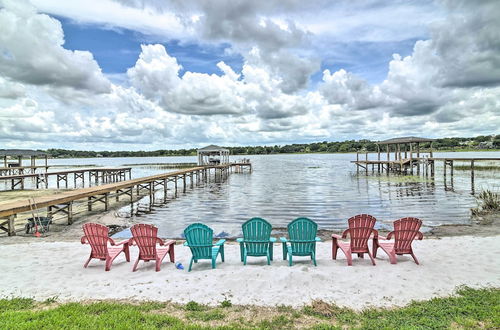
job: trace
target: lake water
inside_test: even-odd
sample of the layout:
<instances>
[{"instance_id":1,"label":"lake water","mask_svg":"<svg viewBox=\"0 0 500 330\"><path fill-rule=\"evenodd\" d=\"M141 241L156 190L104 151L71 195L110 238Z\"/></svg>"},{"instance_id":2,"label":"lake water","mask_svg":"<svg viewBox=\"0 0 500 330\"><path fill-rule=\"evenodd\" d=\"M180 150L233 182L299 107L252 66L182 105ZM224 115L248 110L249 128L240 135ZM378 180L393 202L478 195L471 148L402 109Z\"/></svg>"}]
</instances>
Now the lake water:
<instances>
[{"instance_id":1,"label":"lake water","mask_svg":"<svg viewBox=\"0 0 500 330\"><path fill-rule=\"evenodd\" d=\"M407 216L413 216L422 219L427 227L449 224L470 223L470 208L476 205L475 199L471 192L470 171L454 170L453 183L448 172L446 185L444 180L442 162L436 162L436 174L434 178L421 176L414 182L406 182L396 175L364 175L364 171L356 174L356 166L349 161L355 160L356 154L298 154L294 155L260 155L244 156L252 161L253 173L232 173L226 182L205 184L188 190L185 195L180 193L178 198L154 209L153 213L140 215L141 222L152 223L159 227L161 237L180 237L184 228L192 222L203 222L212 227L215 233L227 233L230 237L241 233L241 224L252 217L263 217L276 227L285 227L292 220L298 217L308 217L316 221L321 229L340 230L346 228L346 219L361 212L371 214L378 219L378 226L389 228L393 220ZM178 162L196 162L195 157L157 157L153 158L106 158L84 159L59 159L49 160L49 165L55 164L71 166L85 164L111 167L129 164ZM500 191L500 171L475 171L475 190L488 189ZM500 152L435 153L435 157L500 157ZM132 178L171 171L152 166L132 166ZM232 156L233 161L243 157Z\"/></svg>"}]
</instances>

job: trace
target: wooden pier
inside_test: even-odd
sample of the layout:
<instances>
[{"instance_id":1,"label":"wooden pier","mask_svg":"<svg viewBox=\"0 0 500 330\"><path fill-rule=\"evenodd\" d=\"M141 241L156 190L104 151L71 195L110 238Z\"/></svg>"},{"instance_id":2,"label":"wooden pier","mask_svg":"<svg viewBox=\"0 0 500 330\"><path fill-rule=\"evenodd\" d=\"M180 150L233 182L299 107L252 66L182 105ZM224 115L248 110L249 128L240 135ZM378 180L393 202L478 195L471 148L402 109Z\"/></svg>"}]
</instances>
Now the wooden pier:
<instances>
[{"instance_id":1,"label":"wooden pier","mask_svg":"<svg viewBox=\"0 0 500 330\"><path fill-rule=\"evenodd\" d=\"M9 167L0 167L0 176L15 175L32 174L37 173L37 170L41 170L45 172L47 172L50 166L45 165L42 165L38 166L31 166Z\"/></svg>"},{"instance_id":2,"label":"wooden pier","mask_svg":"<svg viewBox=\"0 0 500 330\"><path fill-rule=\"evenodd\" d=\"M186 192L188 185L192 188L199 182L210 182L213 174L213 181L224 181L231 172L241 172L245 169L252 170L252 163L229 163L229 164L210 166L201 166L179 171L161 174L135 179L101 185L92 187L77 189L70 191L37 198L35 204L27 200L10 202L11 203L0 204L0 230L6 231L9 236L16 235L15 219L18 214L37 209L47 208L47 216L52 216L58 213L66 214L68 225L73 223L73 203L78 200L86 200L88 212L92 210L95 204L100 203L104 205L104 210L108 210L110 198L114 197L117 201L123 195L130 197L130 204L133 212L134 194L138 196L143 189L150 198L150 207L155 204L155 191L163 190L163 201L167 200L167 187L169 182L175 199L179 191Z\"/></svg>"},{"instance_id":3,"label":"wooden pier","mask_svg":"<svg viewBox=\"0 0 500 330\"><path fill-rule=\"evenodd\" d=\"M10 190L21 189L21 190L25 188L25 181L30 179L34 180L35 187L38 189L43 188L48 188L49 177L54 176L56 179L57 188L60 188L63 183L65 188L68 188L69 176L73 176L73 187L76 188L79 181L84 186L85 186L85 176L87 173L88 179L88 185L92 183L97 184L100 182L105 183L121 181L126 180L127 178L131 179L131 167L122 167L118 168L99 168L81 169L28 174L16 175L10 175L0 176L0 182L5 181L10 181Z\"/></svg>"}]
</instances>

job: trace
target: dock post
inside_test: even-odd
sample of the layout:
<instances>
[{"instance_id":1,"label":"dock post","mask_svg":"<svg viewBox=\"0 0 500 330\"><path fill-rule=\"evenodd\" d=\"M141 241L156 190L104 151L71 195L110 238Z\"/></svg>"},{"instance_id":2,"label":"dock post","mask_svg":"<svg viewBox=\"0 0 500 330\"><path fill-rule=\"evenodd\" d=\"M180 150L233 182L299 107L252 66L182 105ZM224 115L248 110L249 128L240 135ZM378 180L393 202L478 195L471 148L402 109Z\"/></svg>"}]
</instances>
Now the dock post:
<instances>
[{"instance_id":1,"label":"dock post","mask_svg":"<svg viewBox=\"0 0 500 330\"><path fill-rule=\"evenodd\" d=\"M68 204L67 209L68 221L68 225L74 224L73 223L73 210L72 205L73 207L73 203L71 200Z\"/></svg>"},{"instance_id":2,"label":"dock post","mask_svg":"<svg viewBox=\"0 0 500 330\"><path fill-rule=\"evenodd\" d=\"M104 196L105 211L108 211L109 205L109 193L105 193Z\"/></svg>"},{"instance_id":3,"label":"dock post","mask_svg":"<svg viewBox=\"0 0 500 330\"><path fill-rule=\"evenodd\" d=\"M148 209L150 213L152 211L152 207L155 202L155 199L154 186L152 182L149 182L148 186L149 194L149 205Z\"/></svg>"},{"instance_id":4,"label":"dock post","mask_svg":"<svg viewBox=\"0 0 500 330\"><path fill-rule=\"evenodd\" d=\"M450 163L451 176L453 179L453 173L454 175L453 170L453 160L451 160Z\"/></svg>"},{"instance_id":5,"label":"dock post","mask_svg":"<svg viewBox=\"0 0 500 330\"><path fill-rule=\"evenodd\" d=\"M356 152L356 166L357 174L359 174L359 154L360 153Z\"/></svg>"},{"instance_id":6,"label":"dock post","mask_svg":"<svg viewBox=\"0 0 500 330\"><path fill-rule=\"evenodd\" d=\"M164 192L164 202L166 202L168 196L167 195L167 190L168 182L166 178L163 180Z\"/></svg>"},{"instance_id":7,"label":"dock post","mask_svg":"<svg viewBox=\"0 0 500 330\"><path fill-rule=\"evenodd\" d=\"M186 193L186 175L184 172L183 177L183 193Z\"/></svg>"},{"instance_id":8,"label":"dock post","mask_svg":"<svg viewBox=\"0 0 500 330\"><path fill-rule=\"evenodd\" d=\"M475 194L474 179L474 160L471 160L471 190L473 196Z\"/></svg>"},{"instance_id":9,"label":"dock post","mask_svg":"<svg viewBox=\"0 0 500 330\"><path fill-rule=\"evenodd\" d=\"M178 182L178 178L176 175L174 179L175 187L175 198L177 198L178 194L178 184L177 180Z\"/></svg>"},{"instance_id":10,"label":"dock post","mask_svg":"<svg viewBox=\"0 0 500 330\"><path fill-rule=\"evenodd\" d=\"M87 203L87 207L88 211L92 211L92 197L90 196L89 195ZM50 206L49 209L50 211Z\"/></svg>"},{"instance_id":11,"label":"dock post","mask_svg":"<svg viewBox=\"0 0 500 330\"><path fill-rule=\"evenodd\" d=\"M192 170L190 173L190 188L192 189L194 188L194 184L193 179L194 174Z\"/></svg>"},{"instance_id":12,"label":"dock post","mask_svg":"<svg viewBox=\"0 0 500 330\"><path fill-rule=\"evenodd\" d=\"M8 236L16 236L15 227L15 225L14 221L15 219L15 215L12 215L8 217Z\"/></svg>"}]
</instances>

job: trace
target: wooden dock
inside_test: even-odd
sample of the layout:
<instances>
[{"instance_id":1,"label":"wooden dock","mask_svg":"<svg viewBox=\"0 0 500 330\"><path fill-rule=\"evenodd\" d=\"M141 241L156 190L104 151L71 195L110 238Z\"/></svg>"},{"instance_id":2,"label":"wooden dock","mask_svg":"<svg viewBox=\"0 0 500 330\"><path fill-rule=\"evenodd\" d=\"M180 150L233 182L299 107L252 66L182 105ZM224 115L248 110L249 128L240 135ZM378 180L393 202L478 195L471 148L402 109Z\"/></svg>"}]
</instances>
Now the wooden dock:
<instances>
[{"instance_id":1,"label":"wooden dock","mask_svg":"<svg viewBox=\"0 0 500 330\"><path fill-rule=\"evenodd\" d=\"M4 167L0 167L0 176L15 175L32 174L37 173L37 170L43 170L47 173L49 166L45 165L41 165L39 166L26 166Z\"/></svg>"},{"instance_id":2,"label":"wooden dock","mask_svg":"<svg viewBox=\"0 0 500 330\"><path fill-rule=\"evenodd\" d=\"M167 187L170 182L173 186L172 188L175 198L180 190L185 193L188 186L188 181L192 189L197 181L210 182L212 171L214 180L225 180L231 172L241 172L245 169L252 170L252 163L229 163L229 164L210 166L201 166L184 170L156 175L135 179L112 183L92 187L77 189L70 191L37 198L35 204L27 200L19 201L15 201L10 203L0 204L0 230L7 232L9 236L15 235L15 219L18 214L36 209L47 208L47 216L52 216L58 213L62 213L66 215L68 225L73 223L73 203L78 200L86 200L88 212L92 210L94 204L99 203L104 204L104 210L108 210L110 197L114 197L117 201L121 195L129 196L132 209L133 208L134 194L139 195L140 191L145 190L149 196L151 206L155 201L155 192L159 186L163 191L165 201L167 198Z\"/></svg>"},{"instance_id":3,"label":"wooden dock","mask_svg":"<svg viewBox=\"0 0 500 330\"><path fill-rule=\"evenodd\" d=\"M28 174L0 176L0 181L10 181L10 190L13 190L17 188L21 190L25 188L25 181L29 179L33 179L37 189L44 188L48 188L49 177L54 176L56 179L57 188L60 188L62 183L64 183L64 187L68 189L69 176L73 176L73 187L76 188L79 180L84 187L85 185L85 175L88 174L88 181L89 185L92 183L97 184L100 182L105 183L121 181L127 178L131 179L131 167L121 167L119 168L94 168L70 170Z\"/></svg>"}]
</instances>

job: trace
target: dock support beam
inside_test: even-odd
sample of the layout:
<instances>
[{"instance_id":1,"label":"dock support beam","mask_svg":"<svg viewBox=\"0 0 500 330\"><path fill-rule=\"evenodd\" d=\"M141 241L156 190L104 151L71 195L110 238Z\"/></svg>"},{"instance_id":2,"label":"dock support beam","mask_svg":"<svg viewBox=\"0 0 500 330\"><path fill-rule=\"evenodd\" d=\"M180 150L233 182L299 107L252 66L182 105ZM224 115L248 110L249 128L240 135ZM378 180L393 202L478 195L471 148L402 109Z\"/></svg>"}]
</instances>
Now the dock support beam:
<instances>
[{"instance_id":1,"label":"dock support beam","mask_svg":"<svg viewBox=\"0 0 500 330\"><path fill-rule=\"evenodd\" d=\"M15 215L11 215L1 220L0 221L0 230L7 232L8 236L14 236L16 235L14 223L15 217Z\"/></svg>"}]
</instances>

